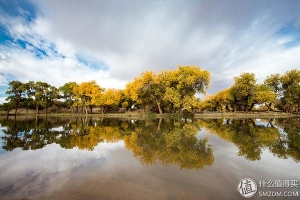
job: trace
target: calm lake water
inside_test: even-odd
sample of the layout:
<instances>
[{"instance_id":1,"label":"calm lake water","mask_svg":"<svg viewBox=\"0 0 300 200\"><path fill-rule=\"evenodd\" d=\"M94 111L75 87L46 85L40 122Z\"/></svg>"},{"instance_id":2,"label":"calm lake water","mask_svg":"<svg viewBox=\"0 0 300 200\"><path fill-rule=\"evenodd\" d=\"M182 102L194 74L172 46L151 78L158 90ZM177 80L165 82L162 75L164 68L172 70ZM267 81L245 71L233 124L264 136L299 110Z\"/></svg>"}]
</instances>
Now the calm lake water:
<instances>
[{"instance_id":1,"label":"calm lake water","mask_svg":"<svg viewBox=\"0 0 300 200\"><path fill-rule=\"evenodd\" d=\"M257 193L250 199L300 199L300 119L295 118L279 119L244 119L240 120L224 119L158 119L153 121L139 120L91 118L52 118L32 118L28 117L0 118L0 199L27 199L135 199L139 200L148 199L154 200L165 199L247 199L238 192L238 185L243 178L251 178L257 183ZM277 192L287 195L299 195L295 197L261 197L262 192L273 195ZM243 192L251 192L247 187Z\"/></svg>"}]
</instances>

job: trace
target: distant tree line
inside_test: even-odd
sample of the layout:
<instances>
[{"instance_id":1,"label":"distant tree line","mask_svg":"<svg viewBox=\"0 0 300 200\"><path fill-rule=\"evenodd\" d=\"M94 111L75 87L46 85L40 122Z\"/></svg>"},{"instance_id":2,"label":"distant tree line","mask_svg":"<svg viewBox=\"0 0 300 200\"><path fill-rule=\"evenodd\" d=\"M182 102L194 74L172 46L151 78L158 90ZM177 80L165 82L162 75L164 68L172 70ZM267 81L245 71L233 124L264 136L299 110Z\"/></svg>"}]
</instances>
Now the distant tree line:
<instances>
[{"instance_id":1,"label":"distant tree line","mask_svg":"<svg viewBox=\"0 0 300 200\"><path fill-rule=\"evenodd\" d=\"M16 114L19 108L24 108L35 109L38 115L42 109L46 114L50 108L59 111L71 111L74 113L96 113L124 112L130 109L139 109L147 112L166 113L172 113L212 111L251 111L255 105L265 105L267 111L276 108L279 110L287 112L300 111L300 70L291 70L282 75L278 74L273 74L267 77L263 83L257 83L254 73L243 73L239 76L234 78L234 84L229 88L221 91L214 95L209 95L203 100L197 99L195 94L205 94L210 82L210 71L203 70L196 66L180 66L174 70L164 70L158 74L152 71L146 71L127 84L125 89L106 89L99 86L95 81L83 82L79 84L75 82L69 82L58 88L45 82L37 81L38 82L31 81L24 83L16 80L9 82L7 92L7 103L3 103L0 108L8 112L14 108Z\"/></svg>"},{"instance_id":2,"label":"distant tree line","mask_svg":"<svg viewBox=\"0 0 300 200\"><path fill-rule=\"evenodd\" d=\"M229 88L223 90L219 92L214 95L207 96L205 100L199 103L199 108L203 110L220 111L251 111L255 105L264 105L266 111L269 111L272 107L285 112L300 112L300 70L294 69L284 73L283 75L279 74L272 74L265 79L263 83L257 83L254 73L243 73L239 76L234 78L234 84Z\"/></svg>"}]
</instances>

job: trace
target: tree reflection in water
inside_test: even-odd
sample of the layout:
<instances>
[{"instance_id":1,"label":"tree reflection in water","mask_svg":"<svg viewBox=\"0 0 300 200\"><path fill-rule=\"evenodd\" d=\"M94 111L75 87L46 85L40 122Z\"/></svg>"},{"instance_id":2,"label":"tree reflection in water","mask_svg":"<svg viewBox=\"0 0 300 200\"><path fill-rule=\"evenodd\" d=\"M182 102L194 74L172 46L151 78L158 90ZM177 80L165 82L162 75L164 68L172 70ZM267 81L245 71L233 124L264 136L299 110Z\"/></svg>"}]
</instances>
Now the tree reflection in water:
<instances>
[{"instance_id":1,"label":"tree reflection in water","mask_svg":"<svg viewBox=\"0 0 300 200\"><path fill-rule=\"evenodd\" d=\"M142 125L136 127L134 131L131 134L124 136L125 145L127 149L131 149L136 157L144 164L152 164L158 161L166 165L172 164L176 164L183 168L189 169L193 168L197 169L202 168L213 164L214 160L212 148L208 143L208 138L204 138L199 140L195 137L200 128L196 121L168 120L164 120L160 119L159 121L144 121Z\"/></svg>"},{"instance_id":2,"label":"tree reflection in water","mask_svg":"<svg viewBox=\"0 0 300 200\"><path fill-rule=\"evenodd\" d=\"M244 119L240 120L234 119L229 120L217 119L204 119L200 120L182 119L133 120L127 119L87 118L74 117L66 118L61 117L57 118L53 117L43 118L35 117L37 118L16 118L0 119L1 128L3 126L2 148L9 151L19 148L23 150L34 150L42 148L49 144L54 143L59 144L62 148L71 149L75 147L81 150L88 150L92 151L99 143L104 142L112 143L123 140L127 149L132 151L134 156L147 166L158 162L167 165L173 164L178 165L183 169L197 169L212 165L214 161L213 151L211 146L207 137L197 139L196 136L198 132L202 127L237 146L239 150L238 155L252 161L261 160L262 149L268 149L277 157L285 159L291 157L298 163L300 160L300 123L299 119L294 118L270 120L262 120Z\"/></svg>"},{"instance_id":3,"label":"tree reflection in water","mask_svg":"<svg viewBox=\"0 0 300 200\"><path fill-rule=\"evenodd\" d=\"M279 158L293 158L296 162L300 161L300 118L285 118L283 119L276 119L276 121L272 119L257 120L251 119L240 119L222 120L224 119L204 120L200 121L201 125L211 132L216 134L220 137L236 145L239 150L238 155L242 156L251 161L260 160L263 149L269 149L273 154Z\"/></svg>"},{"instance_id":4,"label":"tree reflection in water","mask_svg":"<svg viewBox=\"0 0 300 200\"><path fill-rule=\"evenodd\" d=\"M3 145L3 149L10 151L16 148L20 148L23 150L34 150L42 148L48 144L55 143L59 144L63 148L70 149L76 147L79 149L92 150L101 142L116 142L123 139L126 148L133 151L134 156L140 160L144 164L150 165L158 161L166 165L173 164L179 165L182 168L202 168L207 165L212 165L214 161L213 152L211 147L208 143L208 138L204 138L199 140L195 137L200 128L196 121L179 119L167 120L159 119L152 121L97 118L68 118L53 118L49 117L46 119L42 118L32 119L5 119L0 121L2 127L7 127L3 129L5 136L2 137Z\"/></svg>"}]
</instances>

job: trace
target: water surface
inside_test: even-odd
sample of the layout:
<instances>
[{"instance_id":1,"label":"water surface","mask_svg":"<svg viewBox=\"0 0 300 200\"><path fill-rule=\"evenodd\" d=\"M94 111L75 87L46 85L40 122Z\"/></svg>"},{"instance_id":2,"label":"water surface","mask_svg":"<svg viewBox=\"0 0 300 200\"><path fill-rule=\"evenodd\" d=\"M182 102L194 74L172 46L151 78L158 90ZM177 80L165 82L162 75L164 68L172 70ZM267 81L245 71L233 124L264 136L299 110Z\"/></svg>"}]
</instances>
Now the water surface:
<instances>
[{"instance_id":1,"label":"water surface","mask_svg":"<svg viewBox=\"0 0 300 200\"><path fill-rule=\"evenodd\" d=\"M240 120L224 119L168 119L147 120L88 118L42 118L19 117L15 118L1 118L0 140L0 199L246 199L237 192L237 185L242 178L251 178L258 184L260 180L300 180L300 120L295 118L281 119L244 119ZM299 187L292 188L258 188L259 191L286 191L299 192ZM272 197L259 197L258 193L250 199L272 199ZM287 199L298 199L299 197L287 197Z\"/></svg>"}]
</instances>

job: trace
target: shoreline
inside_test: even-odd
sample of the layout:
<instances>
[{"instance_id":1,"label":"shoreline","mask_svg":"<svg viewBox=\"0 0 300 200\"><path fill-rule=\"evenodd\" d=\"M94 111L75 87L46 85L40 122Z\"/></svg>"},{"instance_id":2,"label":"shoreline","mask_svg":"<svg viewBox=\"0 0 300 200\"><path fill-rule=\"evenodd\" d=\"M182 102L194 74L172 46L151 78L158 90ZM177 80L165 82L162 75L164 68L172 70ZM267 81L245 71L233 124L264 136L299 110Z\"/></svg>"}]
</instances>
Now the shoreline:
<instances>
[{"instance_id":1,"label":"shoreline","mask_svg":"<svg viewBox=\"0 0 300 200\"><path fill-rule=\"evenodd\" d=\"M114 118L121 118L144 119L167 118L193 118L197 119L206 118L277 118L296 117L300 117L300 114L296 114L280 112L258 112L252 111L250 112L227 112L221 113L223 112L211 113L199 113L191 114L193 113L183 114L179 114L165 113L161 115L156 113L144 113L140 112L122 113L103 113L105 114L99 113L88 114L80 113L47 113L49 114L42 113L38 114L32 113L19 113L16 115L17 117L24 116L38 116L43 117L41 116L50 117L91 117ZM7 113L2 113L1 111L0 116L3 117L7 117ZM14 113L10 113L8 117L15 116Z\"/></svg>"},{"instance_id":2,"label":"shoreline","mask_svg":"<svg viewBox=\"0 0 300 200\"><path fill-rule=\"evenodd\" d=\"M300 114L296 114L280 112L255 112L251 111L252 112L239 112L221 113L211 113L195 114L195 118L271 118L280 118L285 117L283 118L290 117L300 117Z\"/></svg>"}]
</instances>

